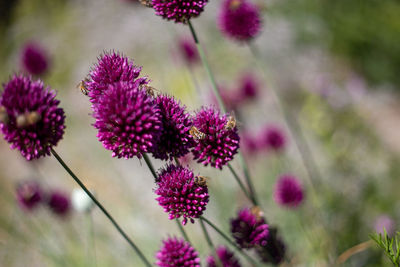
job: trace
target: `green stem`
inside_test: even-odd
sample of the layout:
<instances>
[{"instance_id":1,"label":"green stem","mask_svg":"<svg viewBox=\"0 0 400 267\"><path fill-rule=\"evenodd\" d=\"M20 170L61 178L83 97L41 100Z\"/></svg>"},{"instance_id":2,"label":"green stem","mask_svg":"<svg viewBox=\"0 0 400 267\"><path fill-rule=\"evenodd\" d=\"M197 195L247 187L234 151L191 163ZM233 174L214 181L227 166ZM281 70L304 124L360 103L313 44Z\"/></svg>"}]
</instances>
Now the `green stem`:
<instances>
[{"instance_id":1,"label":"green stem","mask_svg":"<svg viewBox=\"0 0 400 267\"><path fill-rule=\"evenodd\" d=\"M72 171L68 166L55 151L51 147L51 152L53 155L63 167L75 181L86 193L110 221L117 230L135 251L141 259L145 265L150 267L152 266L151 264L140 250L124 231L122 229L115 220L103 206L95 197L86 187L81 181Z\"/></svg>"},{"instance_id":2,"label":"green stem","mask_svg":"<svg viewBox=\"0 0 400 267\"><path fill-rule=\"evenodd\" d=\"M218 89L215 79L208 62L201 44L200 43L197 37L196 32L190 20L188 20L188 25L192 34L194 40L201 59L203 65L210 79L211 85L218 102L219 105L223 113L226 113L226 109Z\"/></svg>"},{"instance_id":3,"label":"green stem","mask_svg":"<svg viewBox=\"0 0 400 267\"><path fill-rule=\"evenodd\" d=\"M252 264L255 266L258 266L257 262L243 251L237 244L233 241L221 230L210 221L204 217L200 215L200 219L207 223L207 224L211 227L219 234L243 256Z\"/></svg>"},{"instance_id":4,"label":"green stem","mask_svg":"<svg viewBox=\"0 0 400 267\"><path fill-rule=\"evenodd\" d=\"M143 157L147 165L155 180L157 180L157 176L158 177L156 172L147 154L143 153Z\"/></svg>"},{"instance_id":5,"label":"green stem","mask_svg":"<svg viewBox=\"0 0 400 267\"><path fill-rule=\"evenodd\" d=\"M189 239L187 234L178 218L175 219L175 220L180 231L182 235L187 242L191 243Z\"/></svg>"},{"instance_id":6,"label":"green stem","mask_svg":"<svg viewBox=\"0 0 400 267\"><path fill-rule=\"evenodd\" d=\"M250 201L255 205L256 205L254 200L252 196L249 194L244 185L240 179L236 172L233 168L230 163L228 163L228 167L233 175L233 176L242 190L243 192Z\"/></svg>"},{"instance_id":7,"label":"green stem","mask_svg":"<svg viewBox=\"0 0 400 267\"><path fill-rule=\"evenodd\" d=\"M214 246L210 237L206 228L202 217L200 217L200 224L206 240L211 250L214 250Z\"/></svg>"}]
</instances>

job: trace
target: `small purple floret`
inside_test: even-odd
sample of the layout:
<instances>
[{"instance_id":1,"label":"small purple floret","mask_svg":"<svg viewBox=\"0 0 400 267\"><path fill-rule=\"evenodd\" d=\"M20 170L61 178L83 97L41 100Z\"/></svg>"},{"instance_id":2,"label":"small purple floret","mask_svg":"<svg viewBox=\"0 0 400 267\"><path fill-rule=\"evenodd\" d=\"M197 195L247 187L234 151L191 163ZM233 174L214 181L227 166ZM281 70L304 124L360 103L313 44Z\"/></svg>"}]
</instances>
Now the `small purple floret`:
<instances>
[{"instance_id":1,"label":"small purple floret","mask_svg":"<svg viewBox=\"0 0 400 267\"><path fill-rule=\"evenodd\" d=\"M61 216L66 216L70 211L70 200L68 195L60 191L54 191L49 195L48 199L48 203L47 203L51 211L55 213L56 215Z\"/></svg>"},{"instance_id":2,"label":"small purple floret","mask_svg":"<svg viewBox=\"0 0 400 267\"><path fill-rule=\"evenodd\" d=\"M292 208L295 208L301 204L303 200L304 196L303 188L300 182L296 177L292 175L287 174L281 176L275 185L274 196L276 202L281 205Z\"/></svg>"},{"instance_id":3,"label":"small purple floret","mask_svg":"<svg viewBox=\"0 0 400 267\"><path fill-rule=\"evenodd\" d=\"M208 187L204 184L202 185L195 182L195 178L193 172L189 169L181 166L177 166L173 164L168 164L160 173L156 181L158 187L156 188L155 192L159 197L156 199L163 208L165 212L169 213L169 219L171 219L183 217L182 225L185 225L189 219L194 224L194 218L199 218L203 213L209 200Z\"/></svg>"},{"instance_id":4,"label":"small purple floret","mask_svg":"<svg viewBox=\"0 0 400 267\"><path fill-rule=\"evenodd\" d=\"M41 203L42 199L42 191L39 184L37 182L33 181L25 181L23 182L18 184L16 191L17 198L18 202L23 209L28 210L32 210L38 206Z\"/></svg>"},{"instance_id":5,"label":"small purple floret","mask_svg":"<svg viewBox=\"0 0 400 267\"><path fill-rule=\"evenodd\" d=\"M213 255L209 256L207 259L207 267L215 267L220 266L220 264L224 267L241 267L241 265L238 260L233 253L229 249L224 246L220 246L216 249L216 253L219 259L217 260L221 263L217 265L215 259Z\"/></svg>"},{"instance_id":6,"label":"small purple floret","mask_svg":"<svg viewBox=\"0 0 400 267\"><path fill-rule=\"evenodd\" d=\"M189 243L182 239L179 239L175 237L171 237L163 241L163 245L156 255L157 260L156 265L162 267L177 267L181 266L190 267L200 267L200 258L198 257L198 253Z\"/></svg>"},{"instance_id":7,"label":"small purple floret","mask_svg":"<svg viewBox=\"0 0 400 267\"><path fill-rule=\"evenodd\" d=\"M48 68L48 57L45 52L44 49L37 44L32 42L26 44L23 48L21 57L23 68L31 74L34 75L40 75L46 72Z\"/></svg>"}]
</instances>

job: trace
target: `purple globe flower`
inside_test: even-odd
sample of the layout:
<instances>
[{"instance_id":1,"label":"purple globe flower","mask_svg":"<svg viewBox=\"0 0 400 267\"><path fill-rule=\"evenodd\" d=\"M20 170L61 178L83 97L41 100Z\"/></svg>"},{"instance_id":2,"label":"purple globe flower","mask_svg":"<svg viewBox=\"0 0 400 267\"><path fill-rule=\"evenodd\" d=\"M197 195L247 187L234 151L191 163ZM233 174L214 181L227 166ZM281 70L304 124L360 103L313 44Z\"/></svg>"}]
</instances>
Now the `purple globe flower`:
<instances>
[{"instance_id":1,"label":"purple globe flower","mask_svg":"<svg viewBox=\"0 0 400 267\"><path fill-rule=\"evenodd\" d=\"M197 141L192 151L194 159L206 166L209 164L214 167L221 169L225 165L232 160L234 155L238 152L240 138L239 137L236 125L233 127L228 123L230 120L230 115L220 115L220 112L210 107L203 107L196 115L193 122L195 131L191 130L194 134L193 138Z\"/></svg>"},{"instance_id":2,"label":"purple globe flower","mask_svg":"<svg viewBox=\"0 0 400 267\"><path fill-rule=\"evenodd\" d=\"M187 242L182 239L175 238L177 237L172 238L171 237L163 241L163 245L156 255L157 260L156 264L161 267L177 267L181 266L194 267L200 267L200 259L198 256L198 252Z\"/></svg>"},{"instance_id":3,"label":"purple globe flower","mask_svg":"<svg viewBox=\"0 0 400 267\"><path fill-rule=\"evenodd\" d=\"M216 249L216 253L219 259L220 264L221 262L223 267L241 267L239 261L232 252L225 247L224 246L220 246ZM214 267L221 266L219 265L221 264L217 265L214 256L209 256L207 259L207 266L210 267Z\"/></svg>"},{"instance_id":4,"label":"purple globe flower","mask_svg":"<svg viewBox=\"0 0 400 267\"><path fill-rule=\"evenodd\" d=\"M261 216L259 209L252 209L247 208L240 210L237 217L231 220L231 229L232 235L239 246L247 249L252 248L257 245L266 245L267 241L266 240L269 232L268 229L268 225L265 221Z\"/></svg>"},{"instance_id":5,"label":"purple globe flower","mask_svg":"<svg viewBox=\"0 0 400 267\"><path fill-rule=\"evenodd\" d=\"M48 68L48 57L45 52L44 49L37 44L32 42L26 44L23 48L22 52L21 57L22 64L24 69L33 75L40 75L46 72Z\"/></svg>"},{"instance_id":6,"label":"purple globe flower","mask_svg":"<svg viewBox=\"0 0 400 267\"><path fill-rule=\"evenodd\" d=\"M220 30L228 37L238 41L249 41L261 32L261 16L258 7L252 3L248 0L224 0L218 17Z\"/></svg>"},{"instance_id":7,"label":"purple globe flower","mask_svg":"<svg viewBox=\"0 0 400 267\"><path fill-rule=\"evenodd\" d=\"M30 77L14 75L4 86L4 90L0 96L0 128L3 133L5 140L11 144L11 148L20 150L21 154L28 160L41 157L50 154L51 147L56 145L63 135L65 127L64 122L65 118L63 109L59 108L59 100L55 99L56 93L49 88L45 88L41 80L32 81Z\"/></svg>"},{"instance_id":8,"label":"purple globe flower","mask_svg":"<svg viewBox=\"0 0 400 267\"><path fill-rule=\"evenodd\" d=\"M27 210L31 210L35 208L41 203L42 199L42 192L40 186L37 182L33 181L25 181L23 182L18 184L17 186L16 193L18 202L23 209Z\"/></svg>"},{"instance_id":9,"label":"purple globe flower","mask_svg":"<svg viewBox=\"0 0 400 267\"><path fill-rule=\"evenodd\" d=\"M95 104L99 101L99 97L101 97L111 84L118 82L122 82L133 83L137 86L149 83L147 77L139 77L142 68L134 65L133 61L131 61L126 57L118 53L112 52L108 52L100 56L96 65L92 69L89 75L89 78L85 85L92 103Z\"/></svg>"},{"instance_id":10,"label":"purple globe flower","mask_svg":"<svg viewBox=\"0 0 400 267\"><path fill-rule=\"evenodd\" d=\"M191 170L181 166L176 166L172 164L168 164L160 173L156 181L158 187L156 188L155 192L159 197L155 198L164 209L164 211L169 213L169 219L180 218L182 215L183 219L182 224L185 225L189 218L192 223L194 223L194 218L201 216L209 200L208 188L205 183L200 183Z\"/></svg>"},{"instance_id":11,"label":"purple globe flower","mask_svg":"<svg viewBox=\"0 0 400 267\"><path fill-rule=\"evenodd\" d=\"M282 240L278 235L277 233L277 229L275 227L271 227L270 229L269 236L268 234L266 245L256 247L256 252L257 254L263 262L267 263L271 263L275 265L277 265L281 263L284 259L285 258L286 248L285 244Z\"/></svg>"},{"instance_id":12,"label":"purple globe flower","mask_svg":"<svg viewBox=\"0 0 400 267\"><path fill-rule=\"evenodd\" d=\"M269 149L271 149L277 151L284 149L284 148L286 144L286 138L283 131L279 128L275 126L267 126L262 134L262 135L264 146Z\"/></svg>"},{"instance_id":13,"label":"purple globe flower","mask_svg":"<svg viewBox=\"0 0 400 267\"><path fill-rule=\"evenodd\" d=\"M304 197L303 188L300 182L296 177L292 175L287 174L281 176L278 180L275 186L274 195L275 201L279 204L286 207L295 208L302 203Z\"/></svg>"},{"instance_id":14,"label":"purple globe flower","mask_svg":"<svg viewBox=\"0 0 400 267\"><path fill-rule=\"evenodd\" d=\"M118 82L111 85L103 93L103 97L98 100L97 107L93 114L96 120L94 126L98 131L97 137L106 149L113 151L112 156L120 158L123 157L127 159L136 156L141 159L143 153L148 152L152 148L159 138L159 134L162 129L160 113L159 109L150 96L146 94L145 90L141 90L137 83Z\"/></svg>"},{"instance_id":15,"label":"purple globe flower","mask_svg":"<svg viewBox=\"0 0 400 267\"><path fill-rule=\"evenodd\" d=\"M47 203L51 211L55 214L59 216L66 216L70 211L70 200L67 194L64 193L60 191L54 191L49 194L48 201Z\"/></svg>"},{"instance_id":16,"label":"purple globe flower","mask_svg":"<svg viewBox=\"0 0 400 267\"><path fill-rule=\"evenodd\" d=\"M239 83L240 85L239 90L239 94L243 100L251 100L257 98L257 97L259 93L259 84L255 77L251 74L246 74L240 79Z\"/></svg>"},{"instance_id":17,"label":"purple globe flower","mask_svg":"<svg viewBox=\"0 0 400 267\"><path fill-rule=\"evenodd\" d=\"M173 20L177 23L186 23L190 18L199 16L204 9L205 5L207 4L208 0L153 0L152 4L156 14L168 20Z\"/></svg>"},{"instance_id":18,"label":"purple globe flower","mask_svg":"<svg viewBox=\"0 0 400 267\"><path fill-rule=\"evenodd\" d=\"M161 112L162 131L160 137L151 150L153 157L164 160L172 159L175 157L179 158L189 153L190 148L194 145L193 140L189 133L192 126L192 120L190 116L186 111L185 106L181 106L180 103L170 96L164 95L158 95L155 101Z\"/></svg>"},{"instance_id":19,"label":"purple globe flower","mask_svg":"<svg viewBox=\"0 0 400 267\"><path fill-rule=\"evenodd\" d=\"M186 38L181 38L179 41L178 45L182 55L186 62L191 65L191 64L195 64L200 60L199 55L197 51L197 49L193 40L190 40Z\"/></svg>"}]
</instances>

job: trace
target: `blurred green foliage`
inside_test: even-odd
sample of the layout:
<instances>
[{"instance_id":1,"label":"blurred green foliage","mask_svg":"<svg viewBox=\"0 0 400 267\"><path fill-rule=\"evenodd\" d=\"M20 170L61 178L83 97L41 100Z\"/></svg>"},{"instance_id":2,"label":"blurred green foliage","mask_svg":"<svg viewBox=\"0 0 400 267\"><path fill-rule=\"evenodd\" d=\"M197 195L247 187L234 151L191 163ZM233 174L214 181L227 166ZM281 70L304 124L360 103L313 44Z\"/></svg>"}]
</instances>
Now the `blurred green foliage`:
<instances>
[{"instance_id":1,"label":"blurred green foliage","mask_svg":"<svg viewBox=\"0 0 400 267\"><path fill-rule=\"evenodd\" d=\"M282 11L290 20L294 21L293 25L297 30L300 43L316 42L325 46L335 54L340 56L359 72L364 75L371 84L388 84L400 89L400 49L400 1L396 0L338 0L334 1L328 0L288 0L280 2L278 10Z\"/></svg>"}]
</instances>

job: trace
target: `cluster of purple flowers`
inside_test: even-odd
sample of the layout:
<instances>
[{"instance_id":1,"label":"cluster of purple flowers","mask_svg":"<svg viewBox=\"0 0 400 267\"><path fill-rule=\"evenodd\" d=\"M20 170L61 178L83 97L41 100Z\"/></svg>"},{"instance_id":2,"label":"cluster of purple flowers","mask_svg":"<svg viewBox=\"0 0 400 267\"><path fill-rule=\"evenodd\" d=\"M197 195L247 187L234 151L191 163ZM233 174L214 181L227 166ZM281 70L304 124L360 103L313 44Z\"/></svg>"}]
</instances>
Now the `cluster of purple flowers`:
<instances>
[{"instance_id":1,"label":"cluster of purple flowers","mask_svg":"<svg viewBox=\"0 0 400 267\"><path fill-rule=\"evenodd\" d=\"M71 207L69 196L63 192L59 190L53 190L46 193L37 182L32 180L28 180L18 184L16 190L16 196L19 204L22 209L29 211L31 211L44 204L55 214L58 216L64 217L70 213Z\"/></svg>"}]
</instances>

